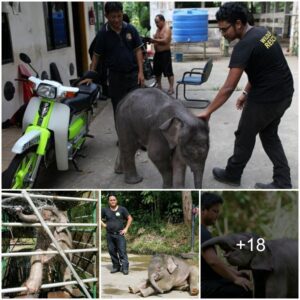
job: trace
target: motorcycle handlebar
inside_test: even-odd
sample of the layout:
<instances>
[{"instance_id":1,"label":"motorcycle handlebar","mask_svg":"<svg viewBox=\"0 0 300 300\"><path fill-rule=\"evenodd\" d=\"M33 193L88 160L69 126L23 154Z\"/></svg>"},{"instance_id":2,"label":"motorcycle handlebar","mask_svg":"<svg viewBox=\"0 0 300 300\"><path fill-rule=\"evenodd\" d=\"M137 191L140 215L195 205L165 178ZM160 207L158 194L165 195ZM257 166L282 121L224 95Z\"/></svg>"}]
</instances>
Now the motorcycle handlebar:
<instances>
[{"instance_id":1,"label":"motorcycle handlebar","mask_svg":"<svg viewBox=\"0 0 300 300\"><path fill-rule=\"evenodd\" d=\"M73 86L75 86L80 82L85 79L90 78L88 79L96 80L98 76L98 73L95 71L86 71L83 76L79 78L72 83Z\"/></svg>"},{"instance_id":2,"label":"motorcycle handlebar","mask_svg":"<svg viewBox=\"0 0 300 300\"><path fill-rule=\"evenodd\" d=\"M144 44L148 43L149 44L150 44L152 39L150 37L142 36L141 35L141 39Z\"/></svg>"}]
</instances>

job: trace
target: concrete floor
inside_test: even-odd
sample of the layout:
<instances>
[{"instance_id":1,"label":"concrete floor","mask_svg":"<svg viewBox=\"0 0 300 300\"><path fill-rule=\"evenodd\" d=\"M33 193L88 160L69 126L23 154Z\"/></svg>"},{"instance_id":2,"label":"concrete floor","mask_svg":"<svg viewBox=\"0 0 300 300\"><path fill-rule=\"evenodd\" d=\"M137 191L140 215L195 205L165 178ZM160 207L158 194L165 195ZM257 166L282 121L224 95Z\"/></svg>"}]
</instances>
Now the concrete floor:
<instances>
[{"instance_id":1,"label":"concrete floor","mask_svg":"<svg viewBox=\"0 0 300 300\"><path fill-rule=\"evenodd\" d=\"M117 137L114 127L113 116L111 104L108 100L91 125L91 133L96 137L86 143L86 148L83 152L87 157L78 159L79 166L84 172L76 172L70 163L70 171L60 172L56 171L54 165L49 171L40 173L38 187L42 188L65 189L71 188L78 189L93 189L97 188L108 189L161 189L162 181L160 175L145 152L138 153L136 159L138 172L145 178L141 183L133 185L123 183L123 176L114 173L114 162L118 150L116 146ZM213 114L210 120L210 149L206 163L203 182L203 189L233 189L233 187L218 182L212 177L212 167L224 167L233 150L234 138L234 132L237 127L241 112L235 109L235 102L246 82L247 78L244 74L236 91L231 97L220 109ZM298 188L298 66L298 57L286 57L294 77L295 92L292 104L282 119L279 132L290 165L293 188ZM272 178L272 165L265 153L258 138L253 154L243 174L241 185L240 189L253 189L255 182L270 182ZM214 65L209 80L201 87L191 87L191 95L196 98L206 98L212 100L227 77L229 58L214 59ZM5 169L12 157L10 149L20 133L20 129L10 128L2 131L2 168ZM176 80L180 79L184 71L187 71L194 67L203 67L204 61L185 61L183 62L174 62L173 67ZM193 178L189 169L186 175L186 188L193 188ZM164 78L163 86L167 91L167 82ZM193 113L197 114L202 110L192 109ZM181 88L178 97L183 98Z\"/></svg>"}]
</instances>

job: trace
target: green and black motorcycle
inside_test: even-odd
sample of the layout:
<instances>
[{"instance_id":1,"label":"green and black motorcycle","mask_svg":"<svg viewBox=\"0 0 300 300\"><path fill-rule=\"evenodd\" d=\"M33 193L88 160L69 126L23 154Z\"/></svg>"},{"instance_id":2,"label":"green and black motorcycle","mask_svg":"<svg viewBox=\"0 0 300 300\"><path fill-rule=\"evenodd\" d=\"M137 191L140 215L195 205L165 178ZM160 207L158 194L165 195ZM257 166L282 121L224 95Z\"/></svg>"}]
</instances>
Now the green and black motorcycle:
<instances>
[{"instance_id":1,"label":"green and black motorcycle","mask_svg":"<svg viewBox=\"0 0 300 300\"><path fill-rule=\"evenodd\" d=\"M56 81L39 79L38 74L35 76L30 76L28 79L33 85L36 96L31 98L25 111L22 126L23 135L16 142L11 151L16 154L8 167L2 174L2 188L7 189L22 189L34 187L39 170L42 164L47 168L52 162L56 161L57 169L63 171L69 169L69 161L73 162L74 166L78 170L75 159L76 155L81 148L88 137L92 137L89 133L89 126L93 111L93 106L97 100L100 87L93 83L89 85L81 85L78 87L70 87L64 86ZM26 54L20 53L20 59L32 68L30 59ZM83 77L77 80L77 83L84 78L91 78L95 77L93 72L87 72Z\"/></svg>"}]
</instances>

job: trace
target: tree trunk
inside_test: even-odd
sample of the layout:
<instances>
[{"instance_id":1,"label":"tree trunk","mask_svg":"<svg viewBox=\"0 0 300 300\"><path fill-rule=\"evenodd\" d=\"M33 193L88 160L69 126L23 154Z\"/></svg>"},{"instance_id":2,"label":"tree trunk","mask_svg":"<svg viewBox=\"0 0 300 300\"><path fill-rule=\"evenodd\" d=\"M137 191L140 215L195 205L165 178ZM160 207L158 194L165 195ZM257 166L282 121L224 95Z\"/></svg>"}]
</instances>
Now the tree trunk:
<instances>
[{"instance_id":1,"label":"tree trunk","mask_svg":"<svg viewBox=\"0 0 300 300\"><path fill-rule=\"evenodd\" d=\"M184 223L187 225L191 225L192 219L192 198L191 191L182 191L182 207L183 211Z\"/></svg>"}]
</instances>

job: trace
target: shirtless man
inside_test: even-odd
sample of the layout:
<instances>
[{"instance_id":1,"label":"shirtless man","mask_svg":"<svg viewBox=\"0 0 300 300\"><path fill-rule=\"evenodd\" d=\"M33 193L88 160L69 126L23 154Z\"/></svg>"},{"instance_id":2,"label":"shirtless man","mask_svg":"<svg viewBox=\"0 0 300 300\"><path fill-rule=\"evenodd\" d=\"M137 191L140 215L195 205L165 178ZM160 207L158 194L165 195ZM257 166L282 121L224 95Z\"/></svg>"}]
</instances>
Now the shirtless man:
<instances>
[{"instance_id":1,"label":"shirtless man","mask_svg":"<svg viewBox=\"0 0 300 300\"><path fill-rule=\"evenodd\" d=\"M153 62L154 72L158 84L158 88L162 89L161 82L162 72L168 79L169 85L168 94L170 95L174 93L174 76L172 68L172 64L170 47L171 41L171 31L170 27L166 24L164 16L159 13L155 18L155 23L157 27L157 30L151 42L154 43L155 53Z\"/></svg>"}]
</instances>

